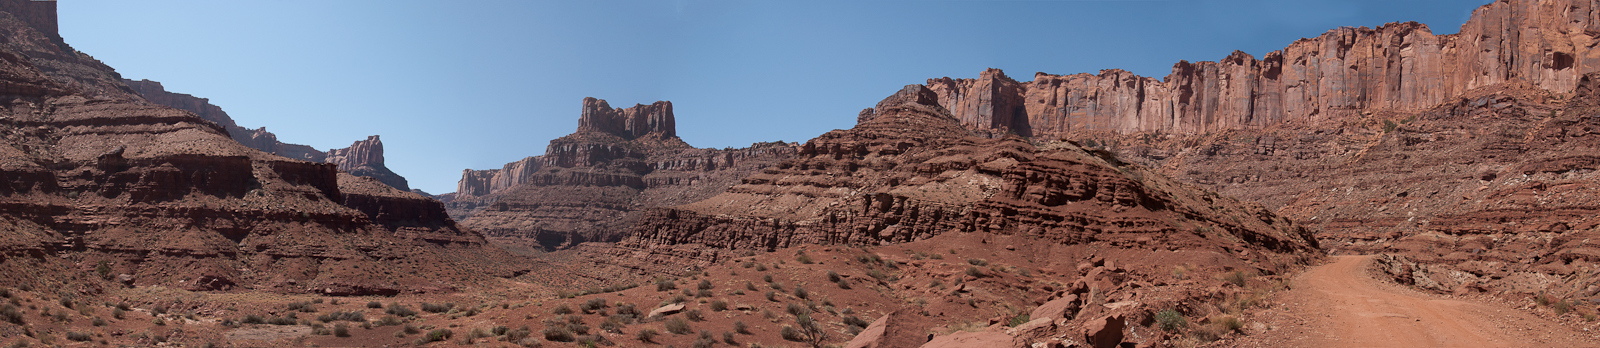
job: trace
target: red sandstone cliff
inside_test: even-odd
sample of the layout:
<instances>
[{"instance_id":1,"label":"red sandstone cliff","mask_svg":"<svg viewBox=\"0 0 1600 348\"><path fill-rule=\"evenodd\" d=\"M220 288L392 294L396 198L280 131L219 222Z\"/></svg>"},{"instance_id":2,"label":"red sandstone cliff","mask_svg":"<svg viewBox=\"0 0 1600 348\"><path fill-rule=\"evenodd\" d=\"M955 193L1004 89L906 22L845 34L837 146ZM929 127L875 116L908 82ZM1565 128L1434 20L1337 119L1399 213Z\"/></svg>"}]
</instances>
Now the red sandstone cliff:
<instances>
[{"instance_id":1,"label":"red sandstone cliff","mask_svg":"<svg viewBox=\"0 0 1600 348\"><path fill-rule=\"evenodd\" d=\"M930 79L926 84L940 95L940 102L967 126L984 131L1013 132L1027 136L1054 138L1082 132L1156 132L1195 134L1242 128L1257 128L1278 122L1317 123L1347 119L1364 110L1420 111L1476 88L1521 79L1547 91L1571 93L1581 75L1600 70L1600 50L1594 49L1600 27L1600 8L1586 1L1499 1L1479 7L1458 34L1435 35L1420 23L1391 23L1374 29L1342 27L1311 39L1304 39L1259 58L1238 51L1217 62L1178 62L1167 77L1159 80L1118 70L1105 70L1097 74L1052 75L1038 72L1031 81L1015 82L996 69L985 70L977 79Z\"/></svg>"},{"instance_id":2,"label":"red sandstone cliff","mask_svg":"<svg viewBox=\"0 0 1600 348\"><path fill-rule=\"evenodd\" d=\"M148 80L122 80L137 94L152 103L191 112L203 119L217 123L236 141L246 146L284 157L309 161L333 163L341 170L358 176L371 177L400 190L411 190L405 178L393 172L384 165L382 144L376 135L354 143L349 148L333 149L326 153L305 145L283 143L272 133L267 131L264 127L252 130L236 125L234 120L218 106L209 103L209 99L166 91L160 82Z\"/></svg>"},{"instance_id":3,"label":"red sandstone cliff","mask_svg":"<svg viewBox=\"0 0 1600 348\"><path fill-rule=\"evenodd\" d=\"M644 209L692 202L719 193L745 175L792 155L796 149L784 143L760 143L744 149L694 149L677 137L671 103L665 101L619 109L610 107L604 99L584 98L577 132L551 141L544 155L525 158L491 170L464 170L457 192L440 196L462 225L510 243L524 243L549 249L570 247L586 241L614 241L622 238L628 226L635 222Z\"/></svg>"},{"instance_id":4,"label":"red sandstone cliff","mask_svg":"<svg viewBox=\"0 0 1600 348\"><path fill-rule=\"evenodd\" d=\"M128 285L159 285L195 290L246 289L343 295L446 291L494 276L511 276L503 251L486 246L480 234L458 228L438 202L364 179L338 173L336 165L283 158L240 145L218 123L198 117L195 113L149 103L123 84L115 71L82 54L49 42L47 36L10 14L0 13L0 118L0 208L0 251L8 254L0 284L54 287L67 280L86 287L114 285L95 279L76 278L103 262ZM18 4L3 1L1 9Z\"/></svg>"},{"instance_id":5,"label":"red sandstone cliff","mask_svg":"<svg viewBox=\"0 0 1600 348\"><path fill-rule=\"evenodd\" d=\"M395 173L385 166L382 142L377 135L373 135L364 140L354 142L350 147L330 150L327 154L326 162L334 164L342 171L358 176L373 178L394 188L404 191L411 191L405 178Z\"/></svg>"}]
</instances>

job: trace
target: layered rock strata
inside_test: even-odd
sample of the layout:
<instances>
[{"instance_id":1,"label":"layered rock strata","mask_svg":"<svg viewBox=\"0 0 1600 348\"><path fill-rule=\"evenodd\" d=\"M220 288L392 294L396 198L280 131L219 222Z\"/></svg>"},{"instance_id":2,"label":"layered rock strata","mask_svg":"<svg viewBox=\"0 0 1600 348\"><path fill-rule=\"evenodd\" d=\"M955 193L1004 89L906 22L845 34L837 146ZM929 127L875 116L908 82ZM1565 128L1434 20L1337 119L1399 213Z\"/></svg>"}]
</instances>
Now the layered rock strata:
<instances>
[{"instance_id":1,"label":"layered rock strata","mask_svg":"<svg viewBox=\"0 0 1600 348\"><path fill-rule=\"evenodd\" d=\"M0 75L0 135L0 207L0 248L7 256L0 264L7 286L26 284L40 288L77 287L158 285L194 290L245 289L347 295L448 291L489 277L515 275L504 253L485 245L482 235L457 228L436 201L338 172L333 164L309 162L272 155L238 144L219 125L188 112L146 102L121 83L115 72L68 48L49 43L48 37L8 14L0 13L0 30L7 38L0 51ZM100 263L110 268L104 277L90 277ZM57 274L39 273L47 269L68 269Z\"/></svg>"},{"instance_id":2,"label":"layered rock strata","mask_svg":"<svg viewBox=\"0 0 1600 348\"><path fill-rule=\"evenodd\" d=\"M339 170L357 176L373 178L385 184L402 191L410 191L407 180L385 166L384 159L383 145L378 135L373 135L364 140L354 142L350 147L339 149L333 149L328 152L326 162L334 164Z\"/></svg>"},{"instance_id":3,"label":"layered rock strata","mask_svg":"<svg viewBox=\"0 0 1600 348\"><path fill-rule=\"evenodd\" d=\"M871 116L852 129L829 132L804 144L796 157L743 179L741 183L714 197L689 204L649 210L621 243L595 248L646 270L665 272L684 263L709 264L750 252L810 244L878 245L913 242L942 234L975 232L1031 236L1060 244L1088 244L1119 248L1214 253L1243 260L1271 273L1290 259L1319 253L1308 231L1260 206L1196 190L1136 165L1126 165L1106 152L1087 151L1068 142L1034 145L1017 136L994 139L974 135L938 103L939 97L933 90L915 84L880 103Z\"/></svg>"},{"instance_id":4,"label":"layered rock strata","mask_svg":"<svg viewBox=\"0 0 1600 348\"><path fill-rule=\"evenodd\" d=\"M520 240L547 249L567 248L582 242L619 240L644 209L686 203L709 197L736 183L739 178L795 154L795 147L781 142L756 144L744 149L694 149L675 135L675 121L670 101L614 109L604 100L585 98L577 132L551 141L544 155L529 157L492 170L465 170L456 193L441 195L454 217L467 227L492 237Z\"/></svg>"},{"instance_id":5,"label":"layered rock strata","mask_svg":"<svg viewBox=\"0 0 1600 348\"><path fill-rule=\"evenodd\" d=\"M940 95L940 102L968 127L998 134L1007 132L1050 139L1077 133L1103 131L1123 133L1146 132L1197 134L1243 128L1257 128L1281 122L1315 124L1350 119L1363 110L1420 111L1477 88L1522 79L1541 89L1561 93L1572 92L1580 75L1600 70L1600 51L1594 48L1600 37L1600 8L1588 1L1498 1L1478 8L1457 34L1435 35L1424 25L1414 22L1386 24L1377 28L1338 28L1314 38L1302 39L1259 58L1238 51L1216 62L1178 62L1163 80L1107 69L1097 74L1052 75L1038 72L1031 81L1017 81L992 68L975 79L931 78L926 84Z\"/></svg>"},{"instance_id":6,"label":"layered rock strata","mask_svg":"<svg viewBox=\"0 0 1600 348\"><path fill-rule=\"evenodd\" d=\"M219 107L209 103L208 99L180 93L168 92L159 82L148 80L123 80L126 84L142 98L152 103L191 112L203 119L217 123L236 141L246 146L280 156L308 161L334 163L340 170L359 176L372 177L395 188L405 191L410 190L406 179L384 166L382 144L377 135L370 136L365 140L354 142L350 147L330 150L325 153L307 145L282 143L274 133L266 131L265 127L249 129L237 125L233 119Z\"/></svg>"}]
</instances>

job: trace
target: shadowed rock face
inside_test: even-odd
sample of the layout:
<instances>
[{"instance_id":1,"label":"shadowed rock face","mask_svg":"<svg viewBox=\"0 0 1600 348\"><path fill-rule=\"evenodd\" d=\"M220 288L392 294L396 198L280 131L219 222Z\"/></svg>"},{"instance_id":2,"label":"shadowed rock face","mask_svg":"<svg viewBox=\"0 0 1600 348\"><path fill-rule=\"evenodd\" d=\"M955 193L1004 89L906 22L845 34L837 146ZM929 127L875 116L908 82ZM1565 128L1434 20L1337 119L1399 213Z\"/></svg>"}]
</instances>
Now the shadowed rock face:
<instances>
[{"instance_id":1,"label":"shadowed rock face","mask_svg":"<svg viewBox=\"0 0 1600 348\"><path fill-rule=\"evenodd\" d=\"M721 192L742 177L796 153L793 146L783 143L759 143L743 149L695 149L676 137L671 103L663 101L621 109L611 108L605 100L585 98L577 132L551 141L544 155L529 157L492 170L464 170L457 192L439 196L462 225L507 243L528 244L547 249L567 248L583 242L620 240L644 209L693 202Z\"/></svg>"},{"instance_id":2,"label":"shadowed rock face","mask_svg":"<svg viewBox=\"0 0 1600 348\"><path fill-rule=\"evenodd\" d=\"M1600 70L1600 50L1594 49L1597 38L1589 33L1600 32L1600 9L1586 1L1498 1L1478 8L1457 34L1435 35L1424 25L1414 22L1386 24L1377 28L1338 28L1314 38L1300 40L1260 58L1238 51L1217 62L1178 62L1167 77L1159 80L1113 69L1094 74L1054 75L1037 73L1031 81L1015 81L993 68L973 79L931 78L926 84L940 96L940 102L968 127L985 132L1007 133L1051 139L1083 132L1155 132L1191 134L1260 127L1281 122L1315 124L1358 118L1361 110L1421 111L1477 88L1519 79L1544 90L1561 93L1573 92L1581 75Z\"/></svg>"},{"instance_id":3,"label":"shadowed rock face","mask_svg":"<svg viewBox=\"0 0 1600 348\"><path fill-rule=\"evenodd\" d=\"M103 260L118 274L126 274L132 285L159 285L195 290L246 289L348 295L449 291L465 282L514 273L498 263L499 250L485 247L481 235L455 227L438 202L366 179L338 173L334 164L309 162L267 154L234 141L220 125L189 112L149 103L123 84L115 72L81 53L50 42L49 37L9 14L0 13L0 34L6 35L0 53L0 145L0 220L0 248L9 256L0 264L6 285L29 284L45 289L67 283L83 286L115 286L87 276Z\"/></svg>"}]
</instances>

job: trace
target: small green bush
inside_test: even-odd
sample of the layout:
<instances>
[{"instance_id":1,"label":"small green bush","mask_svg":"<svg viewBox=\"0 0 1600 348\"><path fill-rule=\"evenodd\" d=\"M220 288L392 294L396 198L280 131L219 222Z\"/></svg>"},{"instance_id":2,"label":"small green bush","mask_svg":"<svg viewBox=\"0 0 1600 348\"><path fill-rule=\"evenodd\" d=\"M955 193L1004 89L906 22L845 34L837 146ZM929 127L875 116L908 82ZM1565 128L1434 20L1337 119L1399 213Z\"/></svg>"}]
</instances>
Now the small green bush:
<instances>
[{"instance_id":1,"label":"small green bush","mask_svg":"<svg viewBox=\"0 0 1600 348\"><path fill-rule=\"evenodd\" d=\"M644 342L648 342L653 343L653 338L659 334L656 330L648 328L639 330L636 334L636 337L639 341Z\"/></svg>"},{"instance_id":2,"label":"small green bush","mask_svg":"<svg viewBox=\"0 0 1600 348\"><path fill-rule=\"evenodd\" d=\"M379 309L384 307L381 303L382 302L375 301L371 301L366 304L366 308Z\"/></svg>"},{"instance_id":3,"label":"small green bush","mask_svg":"<svg viewBox=\"0 0 1600 348\"><path fill-rule=\"evenodd\" d=\"M1186 320L1182 314L1172 309L1166 309L1156 313L1156 320L1160 329L1170 332L1175 332L1187 326Z\"/></svg>"}]
</instances>

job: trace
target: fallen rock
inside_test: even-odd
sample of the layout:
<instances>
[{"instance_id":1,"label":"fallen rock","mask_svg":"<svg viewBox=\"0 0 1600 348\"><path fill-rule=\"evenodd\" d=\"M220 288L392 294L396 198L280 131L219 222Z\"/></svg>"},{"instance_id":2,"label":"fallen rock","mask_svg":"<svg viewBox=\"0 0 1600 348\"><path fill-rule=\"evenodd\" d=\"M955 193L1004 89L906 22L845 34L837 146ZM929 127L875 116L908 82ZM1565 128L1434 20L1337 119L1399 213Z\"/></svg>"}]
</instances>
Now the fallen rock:
<instances>
[{"instance_id":1,"label":"fallen rock","mask_svg":"<svg viewBox=\"0 0 1600 348\"><path fill-rule=\"evenodd\" d=\"M646 317L653 317L664 316L678 313L685 309L685 305L681 303L671 304L663 306L651 311Z\"/></svg>"},{"instance_id":2,"label":"fallen rock","mask_svg":"<svg viewBox=\"0 0 1600 348\"><path fill-rule=\"evenodd\" d=\"M1125 328L1124 317L1121 315L1103 317L1103 320L1094 320L1089 322L1085 327L1084 336L1087 342L1096 348L1112 348L1117 347L1121 343L1124 336L1123 331Z\"/></svg>"}]
</instances>

